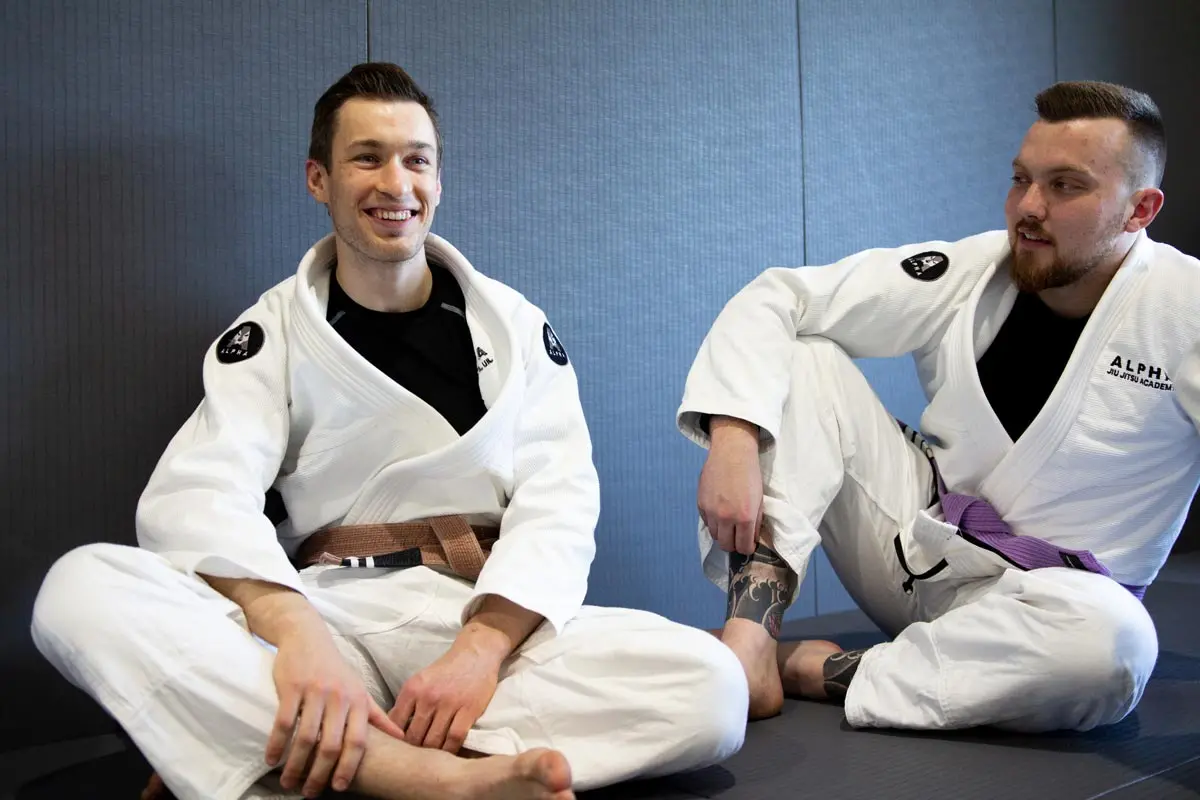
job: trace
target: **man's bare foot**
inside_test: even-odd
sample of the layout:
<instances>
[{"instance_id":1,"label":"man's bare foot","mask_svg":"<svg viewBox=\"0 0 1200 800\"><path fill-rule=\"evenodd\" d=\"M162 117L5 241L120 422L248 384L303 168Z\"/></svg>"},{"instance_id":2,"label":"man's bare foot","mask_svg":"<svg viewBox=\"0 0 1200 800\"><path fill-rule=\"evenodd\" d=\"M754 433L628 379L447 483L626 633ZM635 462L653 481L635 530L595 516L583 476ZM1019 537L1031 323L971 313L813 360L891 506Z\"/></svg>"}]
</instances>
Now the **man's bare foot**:
<instances>
[{"instance_id":1,"label":"man's bare foot","mask_svg":"<svg viewBox=\"0 0 1200 800\"><path fill-rule=\"evenodd\" d=\"M762 625L750 620L735 618L727 621L720 637L739 659L745 671L750 691L748 719L755 720L771 717L780 713L784 696L777 661L777 643Z\"/></svg>"},{"instance_id":2,"label":"man's bare foot","mask_svg":"<svg viewBox=\"0 0 1200 800\"><path fill-rule=\"evenodd\" d=\"M466 762L461 786L452 787L453 796L464 798L496 798L500 800L573 800L574 794L571 789L571 774L569 765L562 753L546 749L535 749L514 757L494 756Z\"/></svg>"},{"instance_id":3,"label":"man's bare foot","mask_svg":"<svg viewBox=\"0 0 1200 800\"><path fill-rule=\"evenodd\" d=\"M777 666L782 685L782 691L789 696L796 696L812 699L828 699L824 684L823 666L830 655L842 652L842 648L833 642L822 640L804 640L802 641L780 643L777 655Z\"/></svg>"},{"instance_id":4,"label":"man's bare foot","mask_svg":"<svg viewBox=\"0 0 1200 800\"><path fill-rule=\"evenodd\" d=\"M158 773L154 772L150 777L147 785L143 790L140 796L140 800L175 800L174 796L166 787Z\"/></svg>"}]
</instances>

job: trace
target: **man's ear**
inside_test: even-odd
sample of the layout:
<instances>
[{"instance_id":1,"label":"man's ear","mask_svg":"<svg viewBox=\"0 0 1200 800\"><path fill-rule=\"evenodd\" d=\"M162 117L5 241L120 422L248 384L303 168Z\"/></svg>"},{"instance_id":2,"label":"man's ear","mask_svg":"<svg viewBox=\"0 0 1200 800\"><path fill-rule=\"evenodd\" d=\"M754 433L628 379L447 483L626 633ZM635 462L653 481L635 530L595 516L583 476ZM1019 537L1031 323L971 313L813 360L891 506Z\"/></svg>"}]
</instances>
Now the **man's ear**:
<instances>
[{"instance_id":1,"label":"man's ear","mask_svg":"<svg viewBox=\"0 0 1200 800\"><path fill-rule=\"evenodd\" d=\"M313 159L307 159L306 164L306 182L309 193L319 202L325 204L329 203L327 184L328 174L324 166Z\"/></svg>"},{"instance_id":2,"label":"man's ear","mask_svg":"<svg viewBox=\"0 0 1200 800\"><path fill-rule=\"evenodd\" d=\"M1133 197L1133 205L1130 216L1126 223L1124 230L1130 233L1135 233L1149 226L1160 211L1165 201L1164 193L1159 188L1148 188L1137 191Z\"/></svg>"}]
</instances>

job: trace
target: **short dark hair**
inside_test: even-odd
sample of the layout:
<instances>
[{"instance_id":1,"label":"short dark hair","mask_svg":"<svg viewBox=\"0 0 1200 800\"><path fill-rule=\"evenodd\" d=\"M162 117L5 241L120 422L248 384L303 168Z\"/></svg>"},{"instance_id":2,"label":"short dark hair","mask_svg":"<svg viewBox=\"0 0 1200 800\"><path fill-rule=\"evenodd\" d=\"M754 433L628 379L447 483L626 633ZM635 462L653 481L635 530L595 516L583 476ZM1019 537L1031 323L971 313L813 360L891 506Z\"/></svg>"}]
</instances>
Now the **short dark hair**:
<instances>
[{"instance_id":1,"label":"short dark hair","mask_svg":"<svg viewBox=\"0 0 1200 800\"><path fill-rule=\"evenodd\" d=\"M420 104L429 115L435 131L437 164L440 171L442 162L443 142L437 114L432 100L400 66L386 62L367 62L355 66L325 91L315 104L308 156L329 170L338 111L345 102L353 98L410 101Z\"/></svg>"},{"instance_id":2,"label":"short dark hair","mask_svg":"<svg viewBox=\"0 0 1200 800\"><path fill-rule=\"evenodd\" d=\"M1076 119L1119 119L1126 123L1136 147L1138 157L1129 159L1125 167L1131 180L1153 179L1153 186L1160 186L1165 169L1167 148L1165 127L1159 108L1148 94L1117 84L1092 81L1058 82L1037 95L1036 105L1039 116L1047 122L1063 122Z\"/></svg>"}]
</instances>

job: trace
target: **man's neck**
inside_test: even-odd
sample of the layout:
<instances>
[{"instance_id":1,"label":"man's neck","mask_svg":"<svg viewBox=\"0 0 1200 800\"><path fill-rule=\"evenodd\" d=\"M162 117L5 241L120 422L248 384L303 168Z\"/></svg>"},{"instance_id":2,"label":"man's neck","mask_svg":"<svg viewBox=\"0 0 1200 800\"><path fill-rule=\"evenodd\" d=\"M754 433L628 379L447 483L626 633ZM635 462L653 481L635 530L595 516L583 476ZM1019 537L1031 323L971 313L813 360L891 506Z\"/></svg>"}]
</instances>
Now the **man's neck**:
<instances>
[{"instance_id":1,"label":"man's neck","mask_svg":"<svg viewBox=\"0 0 1200 800\"><path fill-rule=\"evenodd\" d=\"M1081 318L1093 312L1116 273L1122 267L1138 236L1134 234L1116 248L1111 258L1090 270L1081 278L1070 285L1041 291L1037 294L1044 304L1060 317L1069 318Z\"/></svg>"},{"instance_id":2,"label":"man's neck","mask_svg":"<svg viewBox=\"0 0 1200 800\"><path fill-rule=\"evenodd\" d=\"M428 301L432 287L432 278L424 248L408 261L397 263L380 262L362 258L360 254L344 245L339 238L337 242L337 280L342 289L355 303L371 310L385 312L405 312L419 309Z\"/></svg>"}]
</instances>

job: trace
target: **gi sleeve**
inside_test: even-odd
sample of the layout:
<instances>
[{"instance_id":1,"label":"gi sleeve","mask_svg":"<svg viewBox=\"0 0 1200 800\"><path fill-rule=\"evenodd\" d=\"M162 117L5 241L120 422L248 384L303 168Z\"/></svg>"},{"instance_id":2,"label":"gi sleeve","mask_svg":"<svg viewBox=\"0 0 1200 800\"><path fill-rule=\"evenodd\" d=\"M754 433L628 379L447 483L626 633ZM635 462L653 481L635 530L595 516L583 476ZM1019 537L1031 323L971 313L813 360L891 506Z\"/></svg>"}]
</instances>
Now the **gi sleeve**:
<instances>
[{"instance_id":1,"label":"gi sleeve","mask_svg":"<svg viewBox=\"0 0 1200 800\"><path fill-rule=\"evenodd\" d=\"M592 445L578 394L577 378L564 348L540 311L525 323L530 335L525 345L526 369L525 397L516 423L513 490L502 519L500 535L476 583L474 594L463 612L464 621L474 613L483 594L496 594L545 617L557 633L577 614L585 598L590 567L595 554L595 532L600 504L598 476L592 460Z\"/></svg>"},{"instance_id":2,"label":"gi sleeve","mask_svg":"<svg viewBox=\"0 0 1200 800\"><path fill-rule=\"evenodd\" d=\"M789 383L793 343L801 336L821 336L835 342L853 358L898 356L918 350L938 339L957 309L989 265L1007 252L1007 237L1004 231L994 231L952 243L933 241L896 248L866 250L825 266L767 269L731 299L722 310L702 344L688 376L676 423L683 434L702 446L708 447L707 418L712 415L732 416L752 422L761 429L760 447L769 447L779 429Z\"/></svg>"},{"instance_id":3,"label":"gi sleeve","mask_svg":"<svg viewBox=\"0 0 1200 800\"><path fill-rule=\"evenodd\" d=\"M298 575L276 538L275 528L264 513L265 493L275 480L286 450L289 427L289 400L284 333L287 298L282 291L272 290L242 316L207 351L203 367L204 396L198 407L169 443L141 497L136 514L138 542L142 547L161 554L183 571L220 577L261 579L302 591Z\"/></svg>"}]
</instances>

